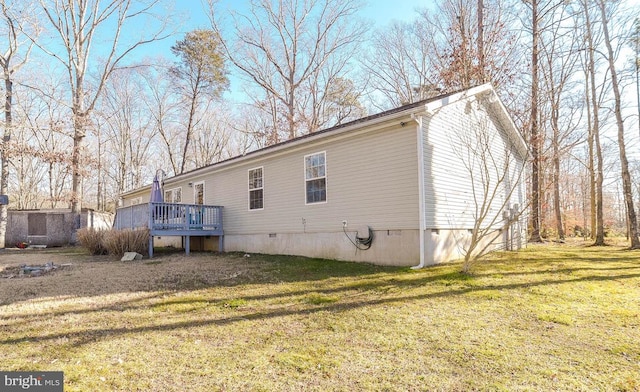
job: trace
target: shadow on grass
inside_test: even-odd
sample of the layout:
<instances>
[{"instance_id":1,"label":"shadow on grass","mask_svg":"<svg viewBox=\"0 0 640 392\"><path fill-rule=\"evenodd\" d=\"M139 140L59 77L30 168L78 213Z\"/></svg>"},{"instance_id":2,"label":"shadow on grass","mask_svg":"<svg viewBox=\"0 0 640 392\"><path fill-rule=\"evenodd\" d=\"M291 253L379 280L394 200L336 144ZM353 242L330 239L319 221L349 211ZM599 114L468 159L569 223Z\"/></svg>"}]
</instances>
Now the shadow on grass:
<instances>
[{"instance_id":1,"label":"shadow on grass","mask_svg":"<svg viewBox=\"0 0 640 392\"><path fill-rule=\"evenodd\" d=\"M103 285L92 290L82 286L92 284L91 280L75 284L52 286L49 292L38 292L26 298L13 301L0 297L0 306L27 299L34 302L37 298L95 296L135 292L148 292L153 294L145 300L177 292L200 290L212 287L230 287L240 285L288 283L297 282L315 282L333 278L353 278L359 281L339 288L315 290L327 294L348 290L376 290L383 286L394 285L399 288L423 285L442 280L465 280L498 274L502 276L564 274L572 274L580 271L605 272L640 269L640 255L629 265L611 265L610 262L626 262L629 257L628 251L607 249L606 255L596 251L574 251L581 248L552 247L544 249L544 253L528 251L517 253L501 253L487 264L482 261L472 276L461 274L457 263L449 263L428 268L422 271L413 271L407 268L378 266L364 263L345 262L296 256L256 255L247 258L241 253L217 254L207 254L207 259L224 263L241 269L247 266L256 267L251 277L244 276L224 281L209 282L199 276L199 264L191 265L196 271L179 270L177 275L172 275L146 283L147 287L120 287L116 285ZM113 263L116 268L132 268L132 273L136 273L136 269L154 268L165 263L162 257L140 264L126 264L103 257L88 257L98 263ZM119 302L100 309L116 311L134 309L131 305L146 299L136 299ZM26 285L35 282L40 290L47 279L57 279L55 275L29 279L16 279L11 282L20 288L21 280ZM61 314L92 312L94 309L54 311L45 313L53 316ZM250 300L276 298L282 294L275 293L268 295L244 297ZM71 251L62 249L58 253L83 256L75 249ZM527 270L513 270L514 265L524 265ZM177 253L166 252L165 257L174 257ZM565 265L575 262L581 263L573 268ZM407 278L415 273L422 277L415 279ZM301 295L305 292L292 292L288 295ZM57 254L52 249L42 254ZM186 271L191 274L182 280ZM171 261L179 266L181 261ZM87 265L97 263L91 260ZM189 257L180 260L189 261ZM0 320L7 318L0 316Z\"/></svg>"},{"instance_id":2,"label":"shadow on grass","mask_svg":"<svg viewBox=\"0 0 640 392\"><path fill-rule=\"evenodd\" d=\"M309 304L291 307L285 306L263 311L249 312L238 310L239 314L227 317L203 317L193 320L171 322L133 327L101 328L89 328L77 331L68 331L62 332L0 339L0 345L11 345L28 342L41 343L61 339L68 340L70 346L75 347L128 334L142 334L150 332L162 332L206 326L221 326L240 322L264 320L295 315L308 315L320 312L342 312L360 308L398 302L407 302L450 297L485 291L503 291L559 284L575 284L585 282L612 281L640 278L640 267L637 273L596 276L587 276L563 279L545 279L529 282L483 285L464 285L464 281L471 280L465 275L449 272L428 276L417 276L401 280L387 279L381 278L377 281L350 284L324 289L313 286L303 290L252 296L241 296L245 300L261 300L277 298L289 299L293 296L315 293L326 294L346 294L337 302L318 304ZM393 285L399 289L423 286L436 281L458 281L463 287L440 286L440 291L418 294L395 294L386 296L382 294L376 298L361 300L357 290L374 290ZM76 313L115 310L134 310L138 308L149 308L150 304L138 303L150 299L145 297L108 306L69 312ZM218 298L212 299L201 298L162 302L157 305L164 306L173 304L218 303L224 301L237 300L237 298ZM50 316L60 316L66 313L51 312ZM39 313L33 317L42 318L43 314ZM148 318L155 321L160 318Z\"/></svg>"}]
</instances>

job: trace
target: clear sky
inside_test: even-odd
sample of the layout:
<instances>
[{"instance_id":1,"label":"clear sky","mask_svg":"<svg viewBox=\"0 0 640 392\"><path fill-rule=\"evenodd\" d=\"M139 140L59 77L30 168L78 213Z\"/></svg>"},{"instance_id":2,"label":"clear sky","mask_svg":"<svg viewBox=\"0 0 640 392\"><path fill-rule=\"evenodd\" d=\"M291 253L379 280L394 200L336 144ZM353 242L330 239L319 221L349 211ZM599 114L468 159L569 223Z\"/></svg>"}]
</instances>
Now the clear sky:
<instances>
[{"instance_id":1,"label":"clear sky","mask_svg":"<svg viewBox=\"0 0 640 392\"><path fill-rule=\"evenodd\" d=\"M363 0L362 16L367 19L372 20L376 27L380 27L393 20L411 20L415 15L415 9L428 7L431 1L427 0ZM199 27L204 27L208 26L208 20L203 11L201 0L182 0L175 3L174 7L177 12L184 12L189 16L189 20L185 25L186 31ZM234 9L242 12L249 5L249 0L220 0L221 7Z\"/></svg>"},{"instance_id":2,"label":"clear sky","mask_svg":"<svg viewBox=\"0 0 640 392\"><path fill-rule=\"evenodd\" d=\"M428 0L364 0L361 14L364 19L373 22L373 28L383 27L394 20L401 20L408 21L413 19L416 15L415 9L428 7L432 2ZM197 28L210 27L209 22L200 0L182 0L175 2L174 6L175 14L184 15L183 24L180 30L182 34ZM250 0L220 0L220 6L224 9L232 9L241 12L245 12ZM182 38L180 36L166 40L166 51L165 56L171 56L169 48L177 40Z\"/></svg>"},{"instance_id":3,"label":"clear sky","mask_svg":"<svg viewBox=\"0 0 640 392\"><path fill-rule=\"evenodd\" d=\"M176 41L182 39L184 33L199 28L207 28L211 26L201 0L182 0L174 2L174 14L183 21L178 30L178 34L148 46L143 50L137 52L139 56L154 55L159 55L169 58L173 58L170 48ZM413 20L417 15L416 10L428 7L432 2L428 0L364 0L361 15L364 20L372 23L371 30L384 27L394 20L403 21ZM248 13L249 0L220 0L221 14L230 9L243 13ZM241 101L246 98L241 91L240 82L237 75L232 72L230 76L231 85L229 90L225 96L233 101Z\"/></svg>"}]
</instances>

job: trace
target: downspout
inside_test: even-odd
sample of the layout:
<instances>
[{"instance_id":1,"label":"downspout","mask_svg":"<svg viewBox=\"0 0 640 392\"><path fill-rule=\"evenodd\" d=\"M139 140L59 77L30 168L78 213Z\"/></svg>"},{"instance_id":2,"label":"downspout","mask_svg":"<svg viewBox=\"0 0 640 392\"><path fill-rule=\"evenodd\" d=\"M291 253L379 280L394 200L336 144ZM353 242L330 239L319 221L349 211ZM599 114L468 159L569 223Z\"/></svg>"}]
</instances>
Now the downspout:
<instances>
[{"instance_id":1,"label":"downspout","mask_svg":"<svg viewBox=\"0 0 640 392\"><path fill-rule=\"evenodd\" d=\"M422 126L422 117L412 114L412 119L417 122L416 132L417 134L418 171L418 181L419 187L418 191L419 201L419 237L420 261L418 265L411 267L411 269L420 269L425 267L425 236L426 228L425 205L425 194L424 151L424 140Z\"/></svg>"}]
</instances>

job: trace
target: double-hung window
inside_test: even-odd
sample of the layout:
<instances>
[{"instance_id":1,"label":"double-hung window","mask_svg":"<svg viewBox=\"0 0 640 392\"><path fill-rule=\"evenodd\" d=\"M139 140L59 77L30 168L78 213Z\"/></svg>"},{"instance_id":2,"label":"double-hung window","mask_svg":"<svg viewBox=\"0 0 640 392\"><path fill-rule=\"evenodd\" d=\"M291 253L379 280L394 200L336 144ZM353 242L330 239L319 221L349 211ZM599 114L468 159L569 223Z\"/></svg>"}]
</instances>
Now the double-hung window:
<instances>
[{"instance_id":1,"label":"double-hung window","mask_svg":"<svg viewBox=\"0 0 640 392\"><path fill-rule=\"evenodd\" d=\"M311 154L304 157L305 167L305 184L306 204L326 202L327 198L327 186L326 163L326 152L321 152L319 153Z\"/></svg>"},{"instance_id":2,"label":"double-hung window","mask_svg":"<svg viewBox=\"0 0 640 392\"><path fill-rule=\"evenodd\" d=\"M264 208L264 198L263 167L251 169L248 172L249 206L249 210L258 210Z\"/></svg>"}]
</instances>

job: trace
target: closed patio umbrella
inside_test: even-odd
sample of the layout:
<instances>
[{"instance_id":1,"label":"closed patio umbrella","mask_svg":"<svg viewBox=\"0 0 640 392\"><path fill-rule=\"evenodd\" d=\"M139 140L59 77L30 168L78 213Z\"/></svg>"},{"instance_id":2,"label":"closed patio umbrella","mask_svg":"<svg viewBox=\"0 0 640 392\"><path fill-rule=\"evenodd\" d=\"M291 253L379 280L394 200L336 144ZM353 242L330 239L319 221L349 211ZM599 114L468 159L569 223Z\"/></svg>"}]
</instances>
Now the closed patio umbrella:
<instances>
[{"instance_id":1,"label":"closed patio umbrella","mask_svg":"<svg viewBox=\"0 0 640 392\"><path fill-rule=\"evenodd\" d=\"M151 188L150 202L155 203L161 203L164 201L163 198L163 194L159 178L158 180L158 175L156 174L153 181Z\"/></svg>"}]
</instances>

